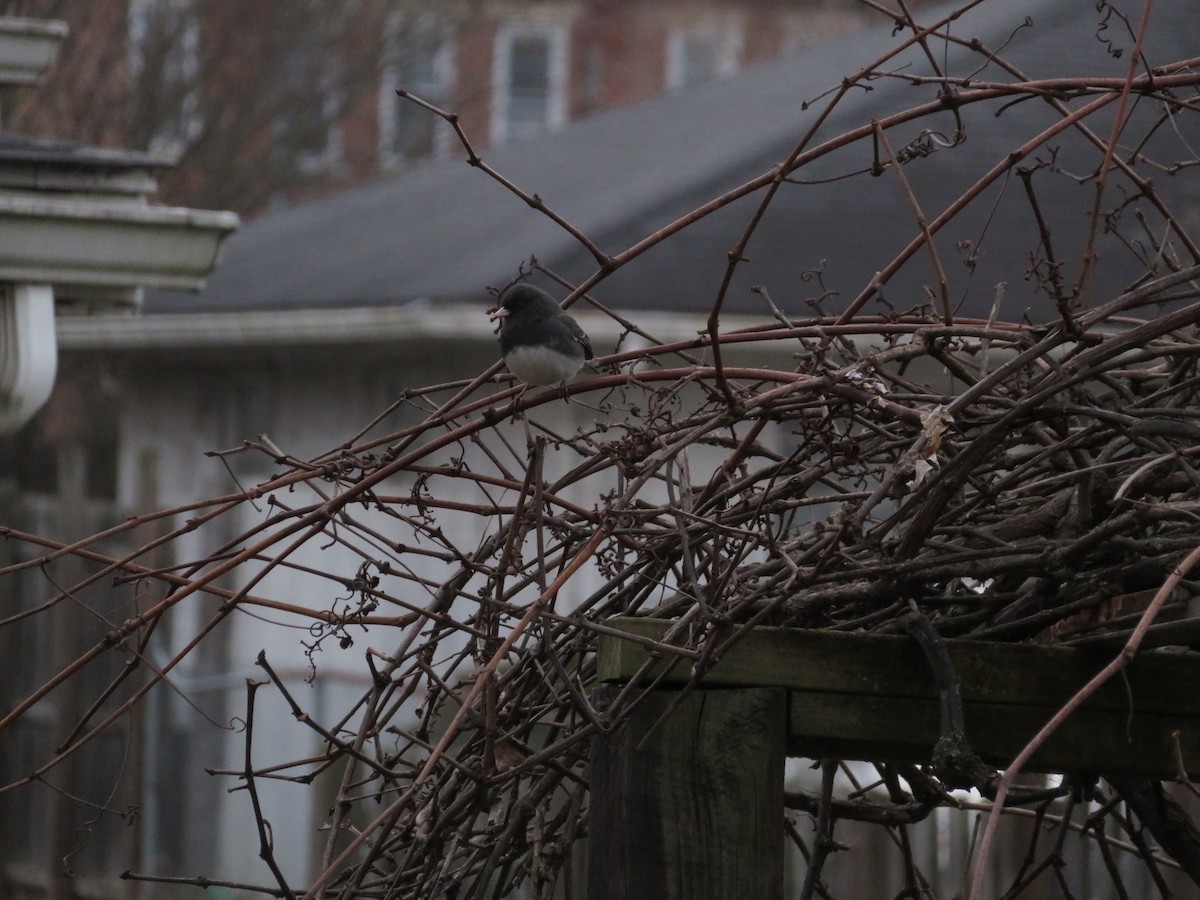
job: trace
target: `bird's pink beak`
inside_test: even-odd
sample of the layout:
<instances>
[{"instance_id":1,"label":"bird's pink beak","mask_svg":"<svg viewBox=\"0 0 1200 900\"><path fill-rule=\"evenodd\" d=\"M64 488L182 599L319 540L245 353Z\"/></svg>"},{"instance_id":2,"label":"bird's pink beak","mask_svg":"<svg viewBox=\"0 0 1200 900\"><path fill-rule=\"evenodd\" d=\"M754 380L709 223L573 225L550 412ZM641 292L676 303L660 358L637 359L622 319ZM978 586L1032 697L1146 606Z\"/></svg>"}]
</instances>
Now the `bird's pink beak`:
<instances>
[{"instance_id":1,"label":"bird's pink beak","mask_svg":"<svg viewBox=\"0 0 1200 900\"><path fill-rule=\"evenodd\" d=\"M510 312L506 307L499 307L487 313L490 321L497 320L501 320L509 316Z\"/></svg>"}]
</instances>

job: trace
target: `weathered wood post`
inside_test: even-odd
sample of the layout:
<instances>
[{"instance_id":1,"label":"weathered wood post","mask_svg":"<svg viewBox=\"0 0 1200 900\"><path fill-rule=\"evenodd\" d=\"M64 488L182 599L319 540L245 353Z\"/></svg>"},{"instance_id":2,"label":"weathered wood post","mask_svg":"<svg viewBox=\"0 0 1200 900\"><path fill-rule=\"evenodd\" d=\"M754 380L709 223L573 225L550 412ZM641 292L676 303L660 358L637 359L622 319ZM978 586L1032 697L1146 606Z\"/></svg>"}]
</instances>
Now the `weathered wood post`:
<instances>
[{"instance_id":1,"label":"weathered wood post","mask_svg":"<svg viewBox=\"0 0 1200 900\"><path fill-rule=\"evenodd\" d=\"M655 691L635 709L626 725L612 735L598 737L592 747L587 900L729 900L747 898L781 899L783 891L783 773L786 733L786 691L775 688L692 690L662 723L659 719L678 695L672 691Z\"/></svg>"}]
</instances>

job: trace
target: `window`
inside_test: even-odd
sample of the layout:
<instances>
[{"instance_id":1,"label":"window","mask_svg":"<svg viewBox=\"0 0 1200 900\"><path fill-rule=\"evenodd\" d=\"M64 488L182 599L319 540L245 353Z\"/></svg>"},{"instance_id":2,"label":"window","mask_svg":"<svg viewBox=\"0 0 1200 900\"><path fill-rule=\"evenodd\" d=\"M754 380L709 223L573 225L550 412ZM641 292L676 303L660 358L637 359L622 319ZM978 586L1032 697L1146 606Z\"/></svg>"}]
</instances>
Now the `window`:
<instances>
[{"instance_id":1,"label":"window","mask_svg":"<svg viewBox=\"0 0 1200 900\"><path fill-rule=\"evenodd\" d=\"M453 74L453 46L446 30L430 23L398 23L394 19L390 24L387 56L381 84L380 109L380 159L385 166L403 160L444 154L449 147L450 131L440 119L396 94L396 89L403 89L445 110L450 103Z\"/></svg>"},{"instance_id":2,"label":"window","mask_svg":"<svg viewBox=\"0 0 1200 900\"><path fill-rule=\"evenodd\" d=\"M200 76L200 29L195 4L190 0L132 0L128 12L131 88L133 103L133 141L151 152L176 160L192 141L199 136L203 125L199 84Z\"/></svg>"},{"instance_id":3,"label":"window","mask_svg":"<svg viewBox=\"0 0 1200 900\"><path fill-rule=\"evenodd\" d=\"M668 34L666 83L669 90L732 75L737 71L742 44L742 31L740 21L728 20L672 29Z\"/></svg>"},{"instance_id":4,"label":"window","mask_svg":"<svg viewBox=\"0 0 1200 900\"><path fill-rule=\"evenodd\" d=\"M497 35L493 74L493 139L497 142L530 136L563 124L566 119L567 27L560 25L530 24L507 24Z\"/></svg>"},{"instance_id":5,"label":"window","mask_svg":"<svg viewBox=\"0 0 1200 900\"><path fill-rule=\"evenodd\" d=\"M342 137L339 121L341 106L337 73L337 40L331 22L317 21L298 29L279 61L278 83L279 87L276 101L274 147L277 165L302 175L314 175L332 168L342 159Z\"/></svg>"}]
</instances>

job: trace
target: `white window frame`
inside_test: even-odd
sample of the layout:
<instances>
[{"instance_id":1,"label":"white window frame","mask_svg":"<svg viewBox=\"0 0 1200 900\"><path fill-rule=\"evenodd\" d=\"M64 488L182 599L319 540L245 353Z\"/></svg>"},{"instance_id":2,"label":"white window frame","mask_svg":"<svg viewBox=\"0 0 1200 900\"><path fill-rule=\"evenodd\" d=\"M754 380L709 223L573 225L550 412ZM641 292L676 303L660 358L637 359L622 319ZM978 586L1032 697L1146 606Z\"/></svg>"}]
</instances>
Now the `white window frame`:
<instances>
[{"instance_id":1,"label":"white window frame","mask_svg":"<svg viewBox=\"0 0 1200 900\"><path fill-rule=\"evenodd\" d=\"M184 18L178 56L173 67L186 87L181 106L175 119L166 124L150 138L147 151L174 161L186 150L187 146L201 134L204 124L201 101L200 72L200 25L198 5L194 0L130 0L127 16L130 79L133 86L145 77L144 47L151 16L160 8L173 8Z\"/></svg>"},{"instance_id":2,"label":"white window frame","mask_svg":"<svg viewBox=\"0 0 1200 900\"><path fill-rule=\"evenodd\" d=\"M514 44L520 39L542 38L547 41L549 62L547 112L546 121L530 132L556 129L567 121L568 54L569 25L562 23L526 22L519 21L502 24L495 35L492 74L492 142L500 143L527 135L515 133L510 117L508 85Z\"/></svg>"},{"instance_id":3,"label":"white window frame","mask_svg":"<svg viewBox=\"0 0 1200 900\"><path fill-rule=\"evenodd\" d=\"M296 157L297 167L302 174L315 175L333 170L343 161L344 145L342 125L338 116L340 99L333 83L337 80L331 75L326 75L320 88L323 107L322 117L329 123L324 146L318 151L298 153Z\"/></svg>"},{"instance_id":4,"label":"white window frame","mask_svg":"<svg viewBox=\"0 0 1200 900\"><path fill-rule=\"evenodd\" d=\"M668 90L673 90L701 82L687 80L687 48L689 40L697 38L711 43L716 51L716 67L714 78L720 79L732 76L739 70L744 43L744 23L740 15L733 14L689 24L672 27L667 33L665 82Z\"/></svg>"},{"instance_id":5,"label":"white window frame","mask_svg":"<svg viewBox=\"0 0 1200 900\"><path fill-rule=\"evenodd\" d=\"M321 118L329 124L324 133L325 141L318 150L297 152L293 159L298 172L305 176L314 176L334 171L343 160L344 144L342 123L338 114L341 106L341 98L338 87L340 65L335 58L326 58L317 76L314 93L318 93L322 105ZM286 126L282 119L277 119L275 123L276 133L282 136ZM280 76L286 78L289 73L284 72ZM317 58L323 58L325 54L319 53Z\"/></svg>"},{"instance_id":6,"label":"white window frame","mask_svg":"<svg viewBox=\"0 0 1200 900\"><path fill-rule=\"evenodd\" d=\"M399 69L395 62L401 27L427 31L431 40L439 41L433 64L441 89L441 95L421 98L438 105L449 102L454 83L457 49L449 27L428 16L419 19L415 22L403 23L398 13L390 15L385 26L385 54L380 83L378 118L379 142L377 150L380 165L386 168L402 164L406 159L394 149L398 126L396 89L407 87L399 82ZM434 128L432 150L434 157L447 157L454 143L451 128ZM413 113L432 115L410 104ZM409 85L417 95L421 96L420 87Z\"/></svg>"}]
</instances>

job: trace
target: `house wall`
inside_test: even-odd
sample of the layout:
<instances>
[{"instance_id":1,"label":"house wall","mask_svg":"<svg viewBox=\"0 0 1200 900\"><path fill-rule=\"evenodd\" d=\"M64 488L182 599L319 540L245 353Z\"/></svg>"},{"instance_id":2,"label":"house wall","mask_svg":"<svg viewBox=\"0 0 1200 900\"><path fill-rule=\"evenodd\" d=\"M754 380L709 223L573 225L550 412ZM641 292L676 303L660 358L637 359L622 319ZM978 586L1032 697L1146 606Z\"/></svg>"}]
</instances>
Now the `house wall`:
<instances>
[{"instance_id":1,"label":"house wall","mask_svg":"<svg viewBox=\"0 0 1200 900\"><path fill-rule=\"evenodd\" d=\"M408 387L472 377L496 359L492 341L466 345L416 340L391 348L279 348L239 353L126 355L114 372L121 396L117 491L121 509L146 503L146 482L156 485L155 507L165 508L231 492L263 481L280 470L256 454L226 457L232 472L205 451L232 448L263 433L283 451L304 460L326 452L357 432ZM202 693L205 707L218 723L239 723L246 718L246 678L265 679L254 663L261 650L304 709L320 721L330 721L371 685L363 654L370 647L387 654L400 638L385 628L351 632L352 646L340 647L336 636L323 640L315 653L305 647L316 642L307 619L246 606L211 635L220 652L198 667L183 663L175 676L183 694ZM226 878L261 883L265 877L248 799L243 792L223 794L237 779L200 775L204 767L236 772L244 766L245 736L238 727L222 733L179 699L169 698L163 715L208 737L176 777L190 783L183 806L175 797L153 799L165 833L186 826L197 803L205 802L212 825L205 843L209 860L182 848L183 859L161 852L161 872L214 871ZM299 884L312 875L325 845L317 828L326 815L334 781L311 788L264 779L258 786L285 874ZM255 715L254 764L264 766L322 752L318 736L295 720L276 690L261 688ZM252 594L315 609L340 609L349 594L343 582L281 567L253 586ZM276 510L262 500L186 535L176 548L175 561L203 558L217 547L262 524ZM351 580L364 560L351 549L319 538L303 546L290 561ZM194 595L171 614L170 648L175 651L212 616L217 601ZM561 435L594 424L597 414L583 402L551 403L532 415ZM497 523L448 511L439 520L460 547L474 547ZM354 507L348 512L397 544L422 543L396 519ZM609 474L570 487L564 498L588 508L615 484ZM434 494L465 503L483 503L484 493L464 483L441 478L428 485ZM572 581L558 603L561 612L602 584L591 568ZM446 578L446 563L400 553L399 561L435 584ZM423 606L430 597L405 579L384 576L379 589ZM520 458L499 450L517 472L524 466L525 432L519 423L507 422L501 430ZM693 479L706 478L725 453L719 448L701 448L691 456ZM439 459L461 454L472 470L496 471L478 446L450 447ZM548 480L568 470L578 459L569 449L549 449L545 464ZM411 409L395 414L371 434L383 434L418 420L420 413ZM403 500L414 484L412 475L389 481L379 492ZM300 506L316 498L304 488L279 495L282 503ZM249 563L224 585L245 585L259 567ZM474 605L459 602L451 614L470 616ZM512 496L493 489L487 495L498 502L511 502ZM526 559L537 550L531 535L522 550ZM174 518L177 525L203 511L189 511ZM651 487L648 499L667 500ZM262 533L236 542L246 546Z\"/></svg>"}]
</instances>

